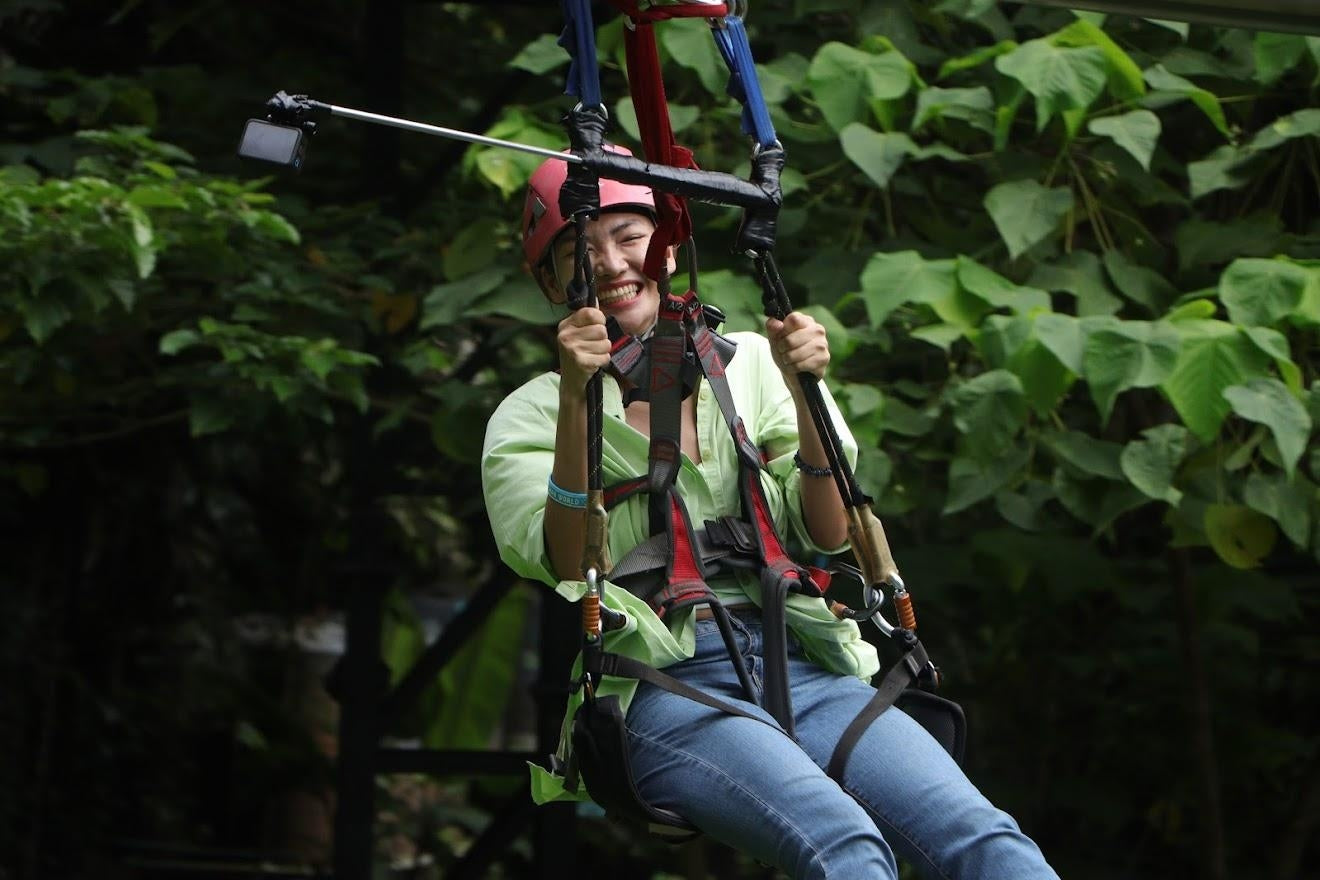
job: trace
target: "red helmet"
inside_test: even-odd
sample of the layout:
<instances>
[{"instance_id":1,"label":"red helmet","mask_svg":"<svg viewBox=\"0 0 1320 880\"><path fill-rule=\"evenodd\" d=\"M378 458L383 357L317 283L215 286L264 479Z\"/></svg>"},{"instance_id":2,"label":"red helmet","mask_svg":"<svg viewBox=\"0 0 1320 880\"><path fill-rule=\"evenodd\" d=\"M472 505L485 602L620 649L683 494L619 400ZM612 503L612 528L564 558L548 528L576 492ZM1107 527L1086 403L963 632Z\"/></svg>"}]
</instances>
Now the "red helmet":
<instances>
[{"instance_id":1,"label":"red helmet","mask_svg":"<svg viewBox=\"0 0 1320 880\"><path fill-rule=\"evenodd\" d=\"M567 177L567 162L556 159L548 159L538 167L529 180L522 220L523 250L530 264L535 267L543 260L554 240L571 222L560 214L558 200L559 192ZM654 218L655 204L651 188L602 178L599 182L600 208L605 209L632 206ZM631 157L631 152L623 147L606 144L603 149Z\"/></svg>"}]
</instances>

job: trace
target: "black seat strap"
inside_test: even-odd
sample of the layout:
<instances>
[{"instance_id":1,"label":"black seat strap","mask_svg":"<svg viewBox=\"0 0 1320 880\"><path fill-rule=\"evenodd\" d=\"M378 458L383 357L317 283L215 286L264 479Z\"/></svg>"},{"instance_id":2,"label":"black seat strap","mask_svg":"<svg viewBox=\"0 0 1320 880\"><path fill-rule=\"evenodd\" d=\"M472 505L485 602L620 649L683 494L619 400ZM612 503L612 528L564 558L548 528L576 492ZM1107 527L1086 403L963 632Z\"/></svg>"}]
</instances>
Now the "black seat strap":
<instances>
[{"instance_id":1,"label":"black seat strap","mask_svg":"<svg viewBox=\"0 0 1320 880\"><path fill-rule=\"evenodd\" d=\"M845 730L835 748L826 769L827 775L841 783L848 759L863 734L880 715L892 706L902 692L917 681L919 671L929 660L925 650L913 634L911 649L894 663L885 675L872 698Z\"/></svg>"},{"instance_id":2,"label":"black seat strap","mask_svg":"<svg viewBox=\"0 0 1320 880\"><path fill-rule=\"evenodd\" d=\"M754 720L779 730L779 726L738 706L693 687L646 664L626 656L603 651L599 656L598 670L601 674L640 680L687 698L718 711Z\"/></svg>"}]
</instances>

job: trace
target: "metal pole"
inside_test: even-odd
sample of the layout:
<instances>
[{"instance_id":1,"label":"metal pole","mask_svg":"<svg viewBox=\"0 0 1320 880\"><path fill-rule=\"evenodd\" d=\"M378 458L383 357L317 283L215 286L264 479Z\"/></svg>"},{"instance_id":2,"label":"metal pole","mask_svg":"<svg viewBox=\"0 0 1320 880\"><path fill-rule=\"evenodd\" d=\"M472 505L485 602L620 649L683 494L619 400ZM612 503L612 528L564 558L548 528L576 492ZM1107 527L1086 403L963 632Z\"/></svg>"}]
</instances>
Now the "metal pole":
<instances>
[{"instance_id":1,"label":"metal pole","mask_svg":"<svg viewBox=\"0 0 1320 880\"><path fill-rule=\"evenodd\" d=\"M476 134L460 130L437 126L335 105L328 105L331 115L422 133L450 138L489 146L506 148L573 163L582 163L581 158L572 154L550 149Z\"/></svg>"}]
</instances>

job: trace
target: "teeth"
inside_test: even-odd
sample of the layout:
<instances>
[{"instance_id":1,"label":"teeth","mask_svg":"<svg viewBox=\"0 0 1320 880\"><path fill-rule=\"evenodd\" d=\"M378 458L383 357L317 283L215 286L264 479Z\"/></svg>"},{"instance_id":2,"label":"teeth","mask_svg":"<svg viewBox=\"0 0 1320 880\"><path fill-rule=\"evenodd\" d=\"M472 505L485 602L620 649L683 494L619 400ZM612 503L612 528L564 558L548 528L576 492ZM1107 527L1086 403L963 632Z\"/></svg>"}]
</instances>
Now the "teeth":
<instances>
[{"instance_id":1,"label":"teeth","mask_svg":"<svg viewBox=\"0 0 1320 880\"><path fill-rule=\"evenodd\" d=\"M633 283L605 292L598 293L598 299L601 304L606 304L630 298L638 294L641 288L638 283Z\"/></svg>"}]
</instances>

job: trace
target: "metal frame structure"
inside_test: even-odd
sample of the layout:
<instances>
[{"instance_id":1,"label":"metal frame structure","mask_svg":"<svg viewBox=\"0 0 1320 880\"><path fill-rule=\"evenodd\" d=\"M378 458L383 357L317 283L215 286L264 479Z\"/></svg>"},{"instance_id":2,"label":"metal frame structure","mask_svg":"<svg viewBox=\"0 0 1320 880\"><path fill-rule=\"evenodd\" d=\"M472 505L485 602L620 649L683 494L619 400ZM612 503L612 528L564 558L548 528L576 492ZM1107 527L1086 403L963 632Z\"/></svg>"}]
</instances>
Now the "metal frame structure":
<instances>
[{"instance_id":1,"label":"metal frame structure","mask_svg":"<svg viewBox=\"0 0 1320 880\"><path fill-rule=\"evenodd\" d=\"M1306 33L1320 35L1320 3L1315 0L1209 0L1024 0L1032 4L1159 19L1174 20L1266 31Z\"/></svg>"}]
</instances>

